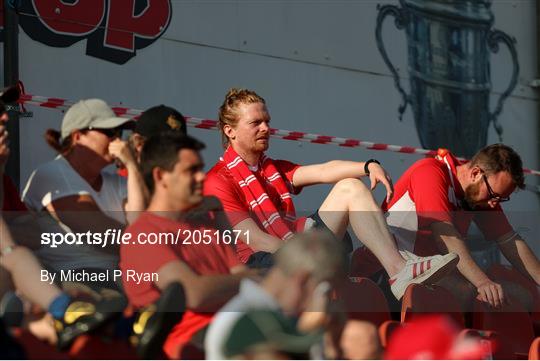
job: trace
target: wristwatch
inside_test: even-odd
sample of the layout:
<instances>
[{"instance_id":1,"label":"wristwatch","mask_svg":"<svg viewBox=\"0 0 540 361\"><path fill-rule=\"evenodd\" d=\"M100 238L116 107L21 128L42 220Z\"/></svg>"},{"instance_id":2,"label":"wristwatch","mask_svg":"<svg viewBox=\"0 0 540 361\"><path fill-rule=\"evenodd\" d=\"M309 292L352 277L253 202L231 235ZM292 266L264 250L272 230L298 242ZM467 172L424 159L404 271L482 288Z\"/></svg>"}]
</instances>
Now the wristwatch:
<instances>
[{"instance_id":1,"label":"wristwatch","mask_svg":"<svg viewBox=\"0 0 540 361\"><path fill-rule=\"evenodd\" d=\"M375 163L380 165L380 162L374 159L369 159L369 160L365 162L364 166L364 170L365 174L369 176L370 173L368 168L370 163Z\"/></svg>"}]
</instances>

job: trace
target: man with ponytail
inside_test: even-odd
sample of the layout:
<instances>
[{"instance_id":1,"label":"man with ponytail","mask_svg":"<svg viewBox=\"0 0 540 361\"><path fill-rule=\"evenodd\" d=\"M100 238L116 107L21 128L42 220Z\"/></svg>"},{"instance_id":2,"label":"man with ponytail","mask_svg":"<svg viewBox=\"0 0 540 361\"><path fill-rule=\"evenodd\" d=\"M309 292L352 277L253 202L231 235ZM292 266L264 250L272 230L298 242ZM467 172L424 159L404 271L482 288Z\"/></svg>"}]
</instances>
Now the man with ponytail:
<instances>
[{"instance_id":1,"label":"man with ponytail","mask_svg":"<svg viewBox=\"0 0 540 361\"><path fill-rule=\"evenodd\" d=\"M392 291L397 299L401 298L408 285L415 283L430 283L439 279L456 266L457 258L455 254L420 259L416 257L406 260L399 253L386 225L383 215L371 192L358 178L369 176L372 188L381 182L387 190L387 199L391 198L393 190L391 179L377 161L358 162L334 160L326 163L303 166L284 160L273 160L265 154L269 147L270 126L270 116L264 99L253 91L245 89L230 89L219 111L219 123L225 151L223 156L208 173L204 187L205 194L214 195L220 199L233 227L245 235L249 234L249 240L244 236L242 244L237 245L237 251L241 260L253 267L269 267L272 263L272 254L295 233L314 227L332 233L336 239L342 239L349 224L356 235L380 260L389 276ZM298 194L303 187L317 184L336 184L318 210L309 217L297 218L291 194Z\"/></svg>"}]
</instances>

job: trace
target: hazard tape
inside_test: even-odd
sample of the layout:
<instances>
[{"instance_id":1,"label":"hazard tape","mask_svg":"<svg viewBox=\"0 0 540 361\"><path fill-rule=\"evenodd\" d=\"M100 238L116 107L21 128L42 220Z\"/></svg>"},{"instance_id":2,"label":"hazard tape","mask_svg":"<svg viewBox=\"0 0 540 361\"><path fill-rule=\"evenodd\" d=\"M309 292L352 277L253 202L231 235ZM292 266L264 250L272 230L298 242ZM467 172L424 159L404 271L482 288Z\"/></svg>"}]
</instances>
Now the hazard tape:
<instances>
[{"instance_id":1,"label":"hazard tape","mask_svg":"<svg viewBox=\"0 0 540 361\"><path fill-rule=\"evenodd\" d=\"M438 153L436 151L413 147L363 141L356 139L322 135L317 134L271 128L270 131L271 137L281 139L319 144L330 144L345 147L349 147L354 148L358 147L372 150L387 151L409 154L417 154L427 156L434 156ZM24 104L29 104L53 109L66 110L75 103L66 99L56 98L51 98L27 94L20 94L19 103ZM214 130L218 130L218 122L215 120L185 116L187 125L194 128ZM117 116L121 117L137 119L143 111L138 109L117 106L111 108ZM523 168L524 173L533 175L540 176L540 171ZM540 193L540 186L526 185L526 189L535 192ZM462 161L466 161L466 159L458 158Z\"/></svg>"}]
</instances>

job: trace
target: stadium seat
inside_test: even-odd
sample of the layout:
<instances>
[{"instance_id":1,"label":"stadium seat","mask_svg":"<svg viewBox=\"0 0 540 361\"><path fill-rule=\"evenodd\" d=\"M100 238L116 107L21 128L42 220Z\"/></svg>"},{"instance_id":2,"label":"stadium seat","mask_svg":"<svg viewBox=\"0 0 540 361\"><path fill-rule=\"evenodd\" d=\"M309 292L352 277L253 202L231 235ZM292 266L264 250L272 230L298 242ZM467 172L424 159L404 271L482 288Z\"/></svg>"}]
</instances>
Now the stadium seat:
<instances>
[{"instance_id":1,"label":"stadium seat","mask_svg":"<svg viewBox=\"0 0 540 361\"><path fill-rule=\"evenodd\" d=\"M473 308L474 310L472 317L473 328L483 330L491 330L496 332L499 336L499 344L495 353L496 359L515 359L526 358L529 350L529 347L534 338L534 334L532 322L528 312L523 307L519 302L514 301L501 307L500 309L494 309L485 303L475 300Z\"/></svg>"},{"instance_id":2,"label":"stadium seat","mask_svg":"<svg viewBox=\"0 0 540 361\"><path fill-rule=\"evenodd\" d=\"M449 291L439 286L428 286L415 284L408 287L402 300L401 319L402 323L409 322L416 316L423 316L427 314L445 314L452 318L461 329L465 326L464 317L458 302Z\"/></svg>"},{"instance_id":3,"label":"stadium seat","mask_svg":"<svg viewBox=\"0 0 540 361\"><path fill-rule=\"evenodd\" d=\"M139 311L138 316L133 326L134 334L131 338L132 343L136 348L137 354L140 359L149 359L164 358L163 347L163 343L175 325L177 325L183 318L186 308L186 297L184 287L178 282L173 282L162 292L159 299L153 304Z\"/></svg>"},{"instance_id":4,"label":"stadium seat","mask_svg":"<svg viewBox=\"0 0 540 361\"><path fill-rule=\"evenodd\" d=\"M377 272L383 269L380 263L370 250L366 247L359 247L353 252L351 256L350 269L350 276L355 277L363 277L368 278Z\"/></svg>"},{"instance_id":5,"label":"stadium seat","mask_svg":"<svg viewBox=\"0 0 540 361\"><path fill-rule=\"evenodd\" d=\"M494 264L488 269L487 274L489 277L497 281L505 281L515 283L528 290L532 297L532 301L533 301L531 317L536 336L540 336L540 294L535 283L528 279L523 275L511 267L498 264Z\"/></svg>"},{"instance_id":6,"label":"stadium seat","mask_svg":"<svg viewBox=\"0 0 540 361\"><path fill-rule=\"evenodd\" d=\"M387 320L390 320L390 315L388 305L382 292L375 283L368 279L359 277L352 277L350 280L346 281L337 294L339 298L343 303L348 314L351 319L365 320L373 323L378 327Z\"/></svg>"},{"instance_id":7,"label":"stadium seat","mask_svg":"<svg viewBox=\"0 0 540 361\"><path fill-rule=\"evenodd\" d=\"M529 351L528 358L530 360L540 360L540 337L536 337L531 344Z\"/></svg>"}]
</instances>

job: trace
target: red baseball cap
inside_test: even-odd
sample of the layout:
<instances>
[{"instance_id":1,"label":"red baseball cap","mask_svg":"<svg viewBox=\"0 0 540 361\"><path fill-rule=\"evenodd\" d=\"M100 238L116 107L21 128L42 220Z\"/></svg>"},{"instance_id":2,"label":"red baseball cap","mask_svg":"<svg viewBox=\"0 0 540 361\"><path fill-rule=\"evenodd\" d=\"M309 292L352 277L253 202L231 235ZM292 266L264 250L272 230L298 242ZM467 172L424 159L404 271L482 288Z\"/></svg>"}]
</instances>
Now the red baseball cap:
<instances>
[{"instance_id":1,"label":"red baseball cap","mask_svg":"<svg viewBox=\"0 0 540 361\"><path fill-rule=\"evenodd\" d=\"M395 334L390 338L388 347L385 354L385 359L401 359L405 360L420 359L445 359L449 360L454 359L483 359L491 353L490 346L483 343L478 339L458 337L459 333L459 329L450 318L443 315L436 315L417 318L407 324L401 329L397 330Z\"/></svg>"}]
</instances>

